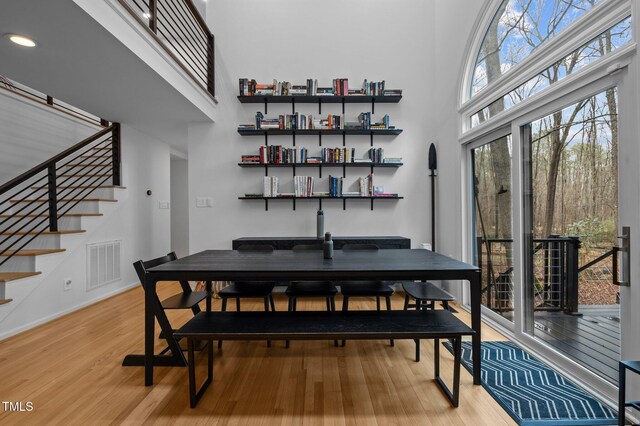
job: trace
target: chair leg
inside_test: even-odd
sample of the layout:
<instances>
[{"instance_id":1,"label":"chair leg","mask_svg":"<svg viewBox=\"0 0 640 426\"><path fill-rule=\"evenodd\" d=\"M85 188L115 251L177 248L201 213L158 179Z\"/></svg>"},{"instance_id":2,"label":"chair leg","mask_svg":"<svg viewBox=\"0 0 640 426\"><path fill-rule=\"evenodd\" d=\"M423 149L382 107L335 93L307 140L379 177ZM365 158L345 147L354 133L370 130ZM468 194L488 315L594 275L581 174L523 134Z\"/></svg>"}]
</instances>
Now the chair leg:
<instances>
[{"instance_id":1,"label":"chair leg","mask_svg":"<svg viewBox=\"0 0 640 426\"><path fill-rule=\"evenodd\" d=\"M349 299L349 297L345 295L344 297L343 295L343 300L342 311L348 311ZM342 347L345 347L346 345L346 340L342 340Z\"/></svg>"},{"instance_id":2,"label":"chair leg","mask_svg":"<svg viewBox=\"0 0 640 426\"><path fill-rule=\"evenodd\" d=\"M271 309L274 313L276 311L275 306L274 299L272 294L269 295L269 300L271 308Z\"/></svg>"},{"instance_id":3,"label":"chair leg","mask_svg":"<svg viewBox=\"0 0 640 426\"><path fill-rule=\"evenodd\" d=\"M408 310L408 307L410 299L409 295L405 293L405 296L403 310Z\"/></svg>"},{"instance_id":4,"label":"chair leg","mask_svg":"<svg viewBox=\"0 0 640 426\"><path fill-rule=\"evenodd\" d=\"M386 307L387 311L391 311L391 301L390 296L385 296L386 303ZM394 341L392 338L390 341L390 346L393 347L394 347Z\"/></svg>"},{"instance_id":5,"label":"chair leg","mask_svg":"<svg viewBox=\"0 0 640 426\"><path fill-rule=\"evenodd\" d=\"M236 298L236 311L239 312L240 312L241 308L240 310L240 298Z\"/></svg>"},{"instance_id":6,"label":"chair leg","mask_svg":"<svg viewBox=\"0 0 640 426\"><path fill-rule=\"evenodd\" d=\"M334 296L327 296L326 299L326 303L327 311L332 312L330 311L335 311L335 303ZM338 340L334 340L334 346L336 347L340 346L338 344Z\"/></svg>"},{"instance_id":7,"label":"chair leg","mask_svg":"<svg viewBox=\"0 0 640 426\"><path fill-rule=\"evenodd\" d=\"M265 312L269 312L269 297L267 296L268 297L264 297L264 304ZM267 345L270 349L271 345L271 341L269 340L267 340Z\"/></svg>"},{"instance_id":8,"label":"chair leg","mask_svg":"<svg viewBox=\"0 0 640 426\"><path fill-rule=\"evenodd\" d=\"M376 307L377 311L380 311L381 310L380 301L380 297L378 296L376 296Z\"/></svg>"},{"instance_id":9,"label":"chair leg","mask_svg":"<svg viewBox=\"0 0 640 426\"><path fill-rule=\"evenodd\" d=\"M415 344L415 360L416 362L420 362L420 342L419 338L414 340Z\"/></svg>"},{"instance_id":10,"label":"chair leg","mask_svg":"<svg viewBox=\"0 0 640 426\"><path fill-rule=\"evenodd\" d=\"M227 308L227 298L223 298L222 301L221 311L224 312L226 312ZM221 339L218 342L218 349L221 349L223 344Z\"/></svg>"},{"instance_id":11,"label":"chair leg","mask_svg":"<svg viewBox=\"0 0 640 426\"><path fill-rule=\"evenodd\" d=\"M295 311L296 310L296 306L295 302L296 298L292 296L289 297L288 306L288 311L291 312ZM285 348L289 348L290 346L290 342L291 341L287 340L285 342Z\"/></svg>"},{"instance_id":12,"label":"chair leg","mask_svg":"<svg viewBox=\"0 0 640 426\"><path fill-rule=\"evenodd\" d=\"M448 311L449 310L449 306L448 301L442 301L442 305L444 309Z\"/></svg>"}]
</instances>

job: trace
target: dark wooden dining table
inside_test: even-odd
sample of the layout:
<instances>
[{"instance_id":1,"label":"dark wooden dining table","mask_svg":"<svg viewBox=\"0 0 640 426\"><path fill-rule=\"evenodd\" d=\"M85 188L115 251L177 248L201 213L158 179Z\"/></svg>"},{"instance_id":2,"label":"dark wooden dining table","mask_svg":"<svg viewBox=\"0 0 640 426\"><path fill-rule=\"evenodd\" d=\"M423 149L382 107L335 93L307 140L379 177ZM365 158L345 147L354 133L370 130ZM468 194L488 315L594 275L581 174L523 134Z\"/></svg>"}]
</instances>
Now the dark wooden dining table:
<instances>
[{"instance_id":1,"label":"dark wooden dining table","mask_svg":"<svg viewBox=\"0 0 640 426\"><path fill-rule=\"evenodd\" d=\"M472 342L473 383L480 384L481 358L480 354L481 334L481 273L478 267L457 260L428 250L414 249L397 249L370 251L349 251L335 250L332 259L324 259L321 251L304 251L278 250L271 252L242 252L234 250L207 250L149 269L144 277L145 297L145 386L153 385L153 367L161 365L186 365L186 361L176 341L170 336L169 345L172 355L164 358L154 354L155 328L155 316L164 332L172 330L162 311L156 290L157 283L163 281L206 281L207 289L206 310L211 311L211 281L303 281L308 280L341 281L381 280L392 281L415 280L464 280L470 283L470 294L471 326L475 332Z\"/></svg>"}]
</instances>

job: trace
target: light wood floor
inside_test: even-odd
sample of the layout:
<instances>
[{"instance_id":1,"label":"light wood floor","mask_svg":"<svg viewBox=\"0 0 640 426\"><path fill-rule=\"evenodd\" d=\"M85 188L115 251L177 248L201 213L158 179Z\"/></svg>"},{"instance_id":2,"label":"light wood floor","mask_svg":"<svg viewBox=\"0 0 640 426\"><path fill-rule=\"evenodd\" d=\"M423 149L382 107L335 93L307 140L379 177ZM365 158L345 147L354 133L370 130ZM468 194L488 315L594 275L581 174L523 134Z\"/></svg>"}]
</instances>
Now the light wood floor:
<instances>
[{"instance_id":1,"label":"light wood floor","mask_svg":"<svg viewBox=\"0 0 640 426\"><path fill-rule=\"evenodd\" d=\"M462 368L460 408L452 408L433 380L432 341L422 342L422 363L414 362L414 342L398 340L392 349L386 341L350 341L345 348L335 348L331 342L291 342L291 349L285 349L283 342L275 342L269 350L264 342L225 342L222 353L216 352L214 382L195 410L188 407L187 368L157 368L154 387L143 386L143 368L121 366L122 357L129 353L141 353L143 348L143 291L137 288L19 335L0 342L0 401L32 401L35 410L27 413L3 412L0 404L0 424L193 424L310 425L315 424L344 425L510 425L515 424L482 387L472 385L472 377ZM443 349L441 371L448 384L451 379L452 356ZM505 340L496 332L485 325L483 332L483 340ZM299 309L324 309L324 302L300 302ZM352 309L375 308L373 300L358 302L354 299ZM263 310L262 302L243 302L243 309ZM175 327L188 317L188 312L181 312L171 317ZM278 310L286 310L286 299L280 295L275 298ZM402 309L402 296L395 295L393 309ZM462 312L459 317L468 322L469 316ZM161 285L163 294L172 284ZM214 301L214 308L219 310L219 301Z\"/></svg>"}]
</instances>

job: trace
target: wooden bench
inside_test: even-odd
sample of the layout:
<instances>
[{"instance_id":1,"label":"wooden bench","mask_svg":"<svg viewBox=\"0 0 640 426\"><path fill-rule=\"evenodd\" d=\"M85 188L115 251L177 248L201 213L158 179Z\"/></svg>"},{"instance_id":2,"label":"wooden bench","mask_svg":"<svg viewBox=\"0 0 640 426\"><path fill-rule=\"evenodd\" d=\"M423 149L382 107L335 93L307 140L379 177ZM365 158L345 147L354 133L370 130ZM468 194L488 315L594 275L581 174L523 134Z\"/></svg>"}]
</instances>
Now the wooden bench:
<instances>
[{"instance_id":1,"label":"wooden bench","mask_svg":"<svg viewBox=\"0 0 640 426\"><path fill-rule=\"evenodd\" d=\"M434 360L434 373L436 381L454 407L458 407L461 355L461 337L473 335L474 331L448 311L438 310L436 311L341 311L323 312L317 311L295 312L201 312L195 316L173 335L177 338L186 338L188 342L188 359L190 406L194 408L213 379L213 340L342 340L435 339ZM453 392L448 388L439 376L439 339L451 339L454 350ZM196 342L207 341L207 380L196 390L195 361Z\"/></svg>"}]
</instances>

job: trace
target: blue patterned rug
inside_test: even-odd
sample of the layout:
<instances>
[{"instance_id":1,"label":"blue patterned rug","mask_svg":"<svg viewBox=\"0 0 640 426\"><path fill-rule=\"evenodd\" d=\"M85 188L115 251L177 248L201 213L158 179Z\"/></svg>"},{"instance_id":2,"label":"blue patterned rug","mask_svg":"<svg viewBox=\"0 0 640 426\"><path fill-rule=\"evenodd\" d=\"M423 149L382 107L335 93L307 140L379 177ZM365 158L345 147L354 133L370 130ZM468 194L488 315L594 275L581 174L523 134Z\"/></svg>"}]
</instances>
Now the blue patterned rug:
<instances>
[{"instance_id":1,"label":"blue patterned rug","mask_svg":"<svg viewBox=\"0 0 640 426\"><path fill-rule=\"evenodd\" d=\"M617 425L617 413L581 389L511 342L497 342L482 342L482 385L519 425L527 426L554 425ZM462 342L462 365L471 372L471 342ZM452 351L451 345L446 341L447 350Z\"/></svg>"}]
</instances>

